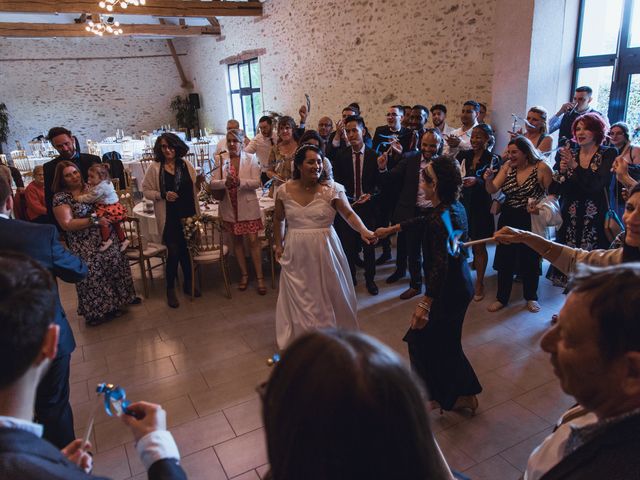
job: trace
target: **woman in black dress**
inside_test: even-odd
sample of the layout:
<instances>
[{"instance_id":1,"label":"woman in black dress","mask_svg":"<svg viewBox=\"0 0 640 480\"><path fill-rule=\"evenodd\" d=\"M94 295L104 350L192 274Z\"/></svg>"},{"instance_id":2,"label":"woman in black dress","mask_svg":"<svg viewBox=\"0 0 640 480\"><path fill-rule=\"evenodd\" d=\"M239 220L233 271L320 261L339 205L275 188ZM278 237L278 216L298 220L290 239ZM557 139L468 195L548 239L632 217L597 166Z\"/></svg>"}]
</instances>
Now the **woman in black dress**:
<instances>
[{"instance_id":1,"label":"woman in black dress","mask_svg":"<svg viewBox=\"0 0 640 480\"><path fill-rule=\"evenodd\" d=\"M491 237L494 232L494 217L490 211L492 202L491 196L486 190L483 175L487 168L498 169L501 163L500 156L491 152L488 147L495 141L494 132L490 126L483 123L475 126L472 130L470 142L473 149L460 151L455 158L460 162L463 175L463 184L461 201L465 208L468 220L470 239L475 240ZM481 301L484 297L484 278L488 261L488 255L485 243L472 246L474 258L473 262L476 272L476 277L474 301Z\"/></svg>"},{"instance_id":2,"label":"woman in black dress","mask_svg":"<svg viewBox=\"0 0 640 480\"><path fill-rule=\"evenodd\" d=\"M431 201L434 207L426 216L412 219L393 226L376 230L376 236L381 238L419 223L424 225L425 246L427 251L426 293L416 307L411 319L410 327L404 339L407 343L412 367L425 381L433 407L448 410L467 409L474 413L478 405L477 395L482 389L475 373L463 351L461 343L462 327L466 311L473 295L473 286L464 248L454 255L449 253L450 233L444 219L449 216L453 230L462 232L460 239L467 240L467 216L464 208L458 200L462 179L456 160L449 157L436 157L422 172L426 199Z\"/></svg>"},{"instance_id":3,"label":"woman in black dress","mask_svg":"<svg viewBox=\"0 0 640 480\"><path fill-rule=\"evenodd\" d=\"M162 231L162 242L166 245L168 253L166 271L167 302L170 307L176 308L180 305L174 289L179 263L184 277L184 293L191 296L191 264L182 225L182 219L195 215L200 210L196 195L204 178L196 176L195 168L184 157L190 148L176 135L171 133L163 133L156 141L154 148L155 162L148 168L143 183L143 193L145 198L154 201L154 210L158 227L158 231ZM199 297L201 293L196 288L194 296Z\"/></svg>"},{"instance_id":4,"label":"woman in black dress","mask_svg":"<svg viewBox=\"0 0 640 480\"><path fill-rule=\"evenodd\" d=\"M484 175L486 190L492 194L501 189L505 197L497 227L508 226L531 231L531 215L536 213L536 205L544 196L552 180L552 171L544 162L540 153L525 136L518 136L509 142L507 149L507 159L496 175L493 170L487 169ZM513 282L514 273L518 272L522 276L523 292L527 309L536 314L540 309L537 293L541 264L540 255L523 245L497 245L493 266L498 272L498 289L495 301L488 307L488 311L495 312L505 307L509 301Z\"/></svg>"}]
</instances>

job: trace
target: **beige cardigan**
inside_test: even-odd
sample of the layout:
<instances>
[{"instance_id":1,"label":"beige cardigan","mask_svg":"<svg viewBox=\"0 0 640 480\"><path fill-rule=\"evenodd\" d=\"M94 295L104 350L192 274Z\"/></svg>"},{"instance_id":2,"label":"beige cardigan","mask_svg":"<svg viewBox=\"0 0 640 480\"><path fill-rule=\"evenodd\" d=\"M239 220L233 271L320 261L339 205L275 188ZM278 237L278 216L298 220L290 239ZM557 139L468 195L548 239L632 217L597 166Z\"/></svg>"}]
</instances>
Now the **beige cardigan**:
<instances>
[{"instance_id":1,"label":"beige cardigan","mask_svg":"<svg viewBox=\"0 0 640 480\"><path fill-rule=\"evenodd\" d=\"M613 265L617 265L622 263L623 247L611 250L599 249L590 251L564 246L563 247L560 254L556 261L552 264L567 275L574 272L578 263L583 263L589 265L603 267Z\"/></svg>"},{"instance_id":2,"label":"beige cardigan","mask_svg":"<svg viewBox=\"0 0 640 480\"><path fill-rule=\"evenodd\" d=\"M228 171L225 164L214 172L209 186L213 190L225 190L225 194L219 205L219 215L225 221L230 222L256 220L261 218L259 201L255 190L261 186L260 176L261 172L260 164L254 156L243 151L241 155L238 175L240 182L237 193L238 209L238 218L236 219L228 192L225 184Z\"/></svg>"},{"instance_id":3,"label":"beige cardigan","mask_svg":"<svg viewBox=\"0 0 640 480\"><path fill-rule=\"evenodd\" d=\"M160 162L153 162L148 168L144 178L142 186L144 198L154 201L154 211L158 229L158 232L162 235L164 231L164 227L166 218L166 200L161 197L160 186ZM195 186L196 182L196 172L190 161L183 159L187 168L193 184L193 193L196 213L200 215L200 208L198 200L198 193Z\"/></svg>"}]
</instances>

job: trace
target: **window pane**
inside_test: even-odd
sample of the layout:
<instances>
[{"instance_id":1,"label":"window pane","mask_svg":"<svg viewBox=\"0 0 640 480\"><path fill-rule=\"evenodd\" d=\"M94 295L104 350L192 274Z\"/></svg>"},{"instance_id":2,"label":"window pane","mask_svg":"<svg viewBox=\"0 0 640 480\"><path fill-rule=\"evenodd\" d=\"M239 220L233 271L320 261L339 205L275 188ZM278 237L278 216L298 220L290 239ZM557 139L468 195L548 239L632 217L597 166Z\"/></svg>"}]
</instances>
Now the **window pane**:
<instances>
[{"instance_id":1,"label":"window pane","mask_svg":"<svg viewBox=\"0 0 640 480\"><path fill-rule=\"evenodd\" d=\"M640 0L634 0L633 12L631 17L630 28L630 32L629 47L632 48L636 47L640 47Z\"/></svg>"},{"instance_id":2,"label":"window pane","mask_svg":"<svg viewBox=\"0 0 640 480\"><path fill-rule=\"evenodd\" d=\"M618 34L620 27L622 11L624 0L585 0L584 5L584 14L582 20L582 29L580 41L579 54L580 57L616 53L617 49Z\"/></svg>"},{"instance_id":3,"label":"window pane","mask_svg":"<svg viewBox=\"0 0 640 480\"><path fill-rule=\"evenodd\" d=\"M232 106L233 110L232 114L233 118L237 119L241 125L243 124L242 111L242 106L240 96L239 94L232 94Z\"/></svg>"},{"instance_id":4,"label":"window pane","mask_svg":"<svg viewBox=\"0 0 640 480\"><path fill-rule=\"evenodd\" d=\"M238 76L238 69L237 65L234 64L229 66L229 73L230 89L233 90L237 90L241 87L239 87Z\"/></svg>"},{"instance_id":5,"label":"window pane","mask_svg":"<svg viewBox=\"0 0 640 480\"><path fill-rule=\"evenodd\" d=\"M251 95L243 95L244 119L245 119L244 128L247 136L251 137L255 136L255 131L253 123L252 106L252 100Z\"/></svg>"},{"instance_id":6,"label":"window pane","mask_svg":"<svg viewBox=\"0 0 640 480\"><path fill-rule=\"evenodd\" d=\"M250 69L252 88L260 88L261 84L260 79L260 68L259 63L256 59L250 63Z\"/></svg>"},{"instance_id":7,"label":"window pane","mask_svg":"<svg viewBox=\"0 0 640 480\"><path fill-rule=\"evenodd\" d=\"M244 64L240 64L240 80L241 88L249 88L250 86L249 73L249 65L246 63L242 63Z\"/></svg>"},{"instance_id":8,"label":"window pane","mask_svg":"<svg viewBox=\"0 0 640 480\"><path fill-rule=\"evenodd\" d=\"M627 97L626 114L626 122L635 130L633 134L635 138L634 143L640 142L640 74L632 74L629 79L629 89Z\"/></svg>"},{"instance_id":9,"label":"window pane","mask_svg":"<svg viewBox=\"0 0 640 480\"><path fill-rule=\"evenodd\" d=\"M576 80L576 86L590 86L593 90L593 98L591 104L593 108L602 114L607 118L609 104L611 85L612 80L613 66L607 66L603 67L583 68L578 70Z\"/></svg>"},{"instance_id":10,"label":"window pane","mask_svg":"<svg viewBox=\"0 0 640 480\"><path fill-rule=\"evenodd\" d=\"M260 92L256 93L253 93L254 112L256 120L260 118L264 113L264 111L262 103L262 96Z\"/></svg>"}]
</instances>

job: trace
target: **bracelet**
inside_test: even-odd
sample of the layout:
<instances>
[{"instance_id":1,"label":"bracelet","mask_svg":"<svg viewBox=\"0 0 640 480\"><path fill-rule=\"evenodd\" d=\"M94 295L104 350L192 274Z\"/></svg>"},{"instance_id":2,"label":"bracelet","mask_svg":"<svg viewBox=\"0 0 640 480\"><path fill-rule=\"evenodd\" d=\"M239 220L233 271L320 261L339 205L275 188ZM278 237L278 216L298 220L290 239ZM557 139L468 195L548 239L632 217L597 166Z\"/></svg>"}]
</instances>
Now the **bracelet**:
<instances>
[{"instance_id":1,"label":"bracelet","mask_svg":"<svg viewBox=\"0 0 640 480\"><path fill-rule=\"evenodd\" d=\"M419 307L425 310L426 313L429 313L430 311L431 306L426 303L422 301L418 303L418 307Z\"/></svg>"}]
</instances>

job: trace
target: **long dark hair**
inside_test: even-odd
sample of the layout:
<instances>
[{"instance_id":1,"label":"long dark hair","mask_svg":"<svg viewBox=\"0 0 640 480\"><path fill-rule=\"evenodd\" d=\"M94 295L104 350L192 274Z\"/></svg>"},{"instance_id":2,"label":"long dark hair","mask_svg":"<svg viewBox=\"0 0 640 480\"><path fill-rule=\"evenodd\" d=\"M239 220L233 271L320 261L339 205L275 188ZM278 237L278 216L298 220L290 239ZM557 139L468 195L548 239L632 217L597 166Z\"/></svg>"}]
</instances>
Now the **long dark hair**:
<instances>
[{"instance_id":1,"label":"long dark hair","mask_svg":"<svg viewBox=\"0 0 640 480\"><path fill-rule=\"evenodd\" d=\"M539 162L544 160L544 156L539 152L530 140L522 135L518 135L509 142L508 145L515 145L527 158L527 164L534 165Z\"/></svg>"},{"instance_id":2,"label":"long dark hair","mask_svg":"<svg viewBox=\"0 0 640 480\"><path fill-rule=\"evenodd\" d=\"M272 373L263 396L263 413L269 461L271 466L270 477L274 480L361 480L379 478L402 480L447 479L430 427L425 405L425 397L416 379L396 354L376 340L361 333L328 330L308 333L296 339L286 351Z\"/></svg>"},{"instance_id":3,"label":"long dark hair","mask_svg":"<svg viewBox=\"0 0 640 480\"><path fill-rule=\"evenodd\" d=\"M322 150L314 145L308 144L303 145L296 150L294 158L294 162L292 174L292 179L301 179L300 165L305 161L306 155L308 151L312 151L318 154L323 161L324 166L324 156ZM323 167L323 170L317 183L323 183L327 178L327 173Z\"/></svg>"},{"instance_id":4,"label":"long dark hair","mask_svg":"<svg viewBox=\"0 0 640 480\"><path fill-rule=\"evenodd\" d=\"M443 204L450 205L456 201L460 194L462 182L462 178L460 168L458 163L452 156L442 156L432 158L431 165L437 178L436 188L438 197Z\"/></svg>"},{"instance_id":5,"label":"long dark hair","mask_svg":"<svg viewBox=\"0 0 640 480\"><path fill-rule=\"evenodd\" d=\"M189 152L189 147L176 135L166 131L157 138L153 148L154 154L154 159L156 162L165 163L165 158L160 143L163 138L170 147L174 149L176 154L176 160L181 159Z\"/></svg>"}]
</instances>

